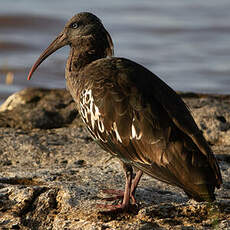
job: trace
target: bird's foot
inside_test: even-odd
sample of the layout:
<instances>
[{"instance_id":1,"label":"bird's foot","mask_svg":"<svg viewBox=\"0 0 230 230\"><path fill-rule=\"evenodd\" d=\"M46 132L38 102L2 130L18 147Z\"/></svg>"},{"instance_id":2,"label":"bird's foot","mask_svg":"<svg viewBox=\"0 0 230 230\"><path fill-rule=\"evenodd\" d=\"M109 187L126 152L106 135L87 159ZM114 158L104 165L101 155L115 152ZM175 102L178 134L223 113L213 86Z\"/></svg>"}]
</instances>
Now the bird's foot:
<instances>
[{"instance_id":1,"label":"bird's foot","mask_svg":"<svg viewBox=\"0 0 230 230\"><path fill-rule=\"evenodd\" d=\"M97 207L106 210L101 212L105 214L112 214L126 212L133 211L137 210L136 199L135 201L134 195L132 195L130 194L129 198L131 198L132 202L131 204L130 201L131 200L124 200L124 192L123 190L109 189L103 189L102 192L109 195L111 195L113 196L101 198L103 199L101 200L108 201L112 201L123 200L121 204L98 204Z\"/></svg>"},{"instance_id":2,"label":"bird's foot","mask_svg":"<svg viewBox=\"0 0 230 230\"><path fill-rule=\"evenodd\" d=\"M110 197L101 198L103 199L101 200L110 201L120 200L124 198L124 192L123 190L109 189L105 189L101 191L104 193L109 195L113 195ZM131 193L129 197L131 198L133 206L134 205L136 205L136 201L135 197L133 193Z\"/></svg>"},{"instance_id":3,"label":"bird's foot","mask_svg":"<svg viewBox=\"0 0 230 230\"><path fill-rule=\"evenodd\" d=\"M103 188L102 193L109 195L112 195L108 197L103 197L102 200L108 201L112 201L119 200L123 199L124 193L124 191L123 190L109 189L104 189Z\"/></svg>"},{"instance_id":4,"label":"bird's foot","mask_svg":"<svg viewBox=\"0 0 230 230\"><path fill-rule=\"evenodd\" d=\"M129 204L131 203L124 203L120 204L114 204L116 205L110 204L112 205L106 204L98 204L97 207L104 210L105 211L100 211L100 213L107 214L116 214L126 212L132 212L136 211L138 207L136 206L138 205Z\"/></svg>"},{"instance_id":5,"label":"bird's foot","mask_svg":"<svg viewBox=\"0 0 230 230\"><path fill-rule=\"evenodd\" d=\"M140 179L142 175L143 174L141 170L138 171L134 179L132 181L132 167L127 167L130 165L123 165L125 166L126 180L125 190L124 191L120 190L110 189L104 189L102 192L111 196L111 197L102 198L102 200L110 201L114 201L121 200L122 198L122 202L119 204L102 204L97 206L101 208L108 210L107 211L103 211L103 213L107 213L112 214L110 213L130 212L135 212L138 210L138 206L136 205L135 192L137 186Z\"/></svg>"}]
</instances>

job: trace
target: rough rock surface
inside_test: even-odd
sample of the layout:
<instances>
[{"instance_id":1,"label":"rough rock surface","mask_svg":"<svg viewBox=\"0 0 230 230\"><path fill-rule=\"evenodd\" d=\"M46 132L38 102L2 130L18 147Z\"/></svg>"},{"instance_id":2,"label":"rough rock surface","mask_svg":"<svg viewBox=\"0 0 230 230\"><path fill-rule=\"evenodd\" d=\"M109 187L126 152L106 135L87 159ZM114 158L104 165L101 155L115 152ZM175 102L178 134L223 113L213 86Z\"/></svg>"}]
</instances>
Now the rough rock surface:
<instances>
[{"instance_id":1,"label":"rough rock surface","mask_svg":"<svg viewBox=\"0 0 230 230\"><path fill-rule=\"evenodd\" d=\"M137 198L139 205L126 213L118 214L109 214L101 211L96 204L104 202L100 198L104 196L100 191L105 188L123 188L124 182L123 174L118 160L112 158L97 146L83 129L73 102L69 94L63 90L26 89L9 98L0 108L0 225L0 229L118 229L230 229L230 96L182 94L183 98L189 106L197 123L204 133L219 161L223 176L224 183L220 190L216 191L217 201L212 204L189 201L181 190L155 180L147 176L143 177L137 190Z\"/></svg>"}]
</instances>

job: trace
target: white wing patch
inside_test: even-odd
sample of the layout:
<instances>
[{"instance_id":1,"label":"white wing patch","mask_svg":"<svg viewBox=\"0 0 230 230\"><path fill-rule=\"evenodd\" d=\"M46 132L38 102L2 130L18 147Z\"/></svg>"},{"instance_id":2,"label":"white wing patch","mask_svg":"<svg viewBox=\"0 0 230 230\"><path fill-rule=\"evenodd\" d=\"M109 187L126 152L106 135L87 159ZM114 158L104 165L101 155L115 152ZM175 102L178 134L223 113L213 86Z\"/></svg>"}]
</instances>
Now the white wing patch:
<instances>
[{"instance_id":1,"label":"white wing patch","mask_svg":"<svg viewBox=\"0 0 230 230\"><path fill-rule=\"evenodd\" d=\"M107 140L99 134L103 134L105 132L106 136L107 135L114 133L115 133L116 139L121 143L122 143L122 139L118 131L117 125L116 122L113 122L112 126L110 131L105 130L105 126L104 126L102 114L100 113L99 109L94 102L94 100L91 89L84 89L80 97L80 113L83 121L87 126L93 138L102 140L103 142L107 142ZM98 130L95 130L95 129L97 125Z\"/></svg>"},{"instance_id":2,"label":"white wing patch","mask_svg":"<svg viewBox=\"0 0 230 230\"><path fill-rule=\"evenodd\" d=\"M133 122L131 128L131 134L130 139L135 139L140 140L142 136L142 132L140 131L138 135L138 132L137 132L134 124L135 118L133 118Z\"/></svg>"},{"instance_id":3,"label":"white wing patch","mask_svg":"<svg viewBox=\"0 0 230 230\"><path fill-rule=\"evenodd\" d=\"M132 137L131 135L130 139L135 139L140 140L142 136L142 134L140 131L139 136L137 133L134 125L132 123L132 128L131 129Z\"/></svg>"},{"instance_id":4,"label":"white wing patch","mask_svg":"<svg viewBox=\"0 0 230 230\"><path fill-rule=\"evenodd\" d=\"M99 109L94 102L94 100L91 89L85 89L82 93L80 97L80 113L83 121L87 126L94 138L102 140L104 142L106 142L106 140L99 134L105 132L105 128L104 126L102 117L100 112ZM98 130L100 132L95 132L95 128L97 124Z\"/></svg>"},{"instance_id":5,"label":"white wing patch","mask_svg":"<svg viewBox=\"0 0 230 230\"><path fill-rule=\"evenodd\" d=\"M112 130L115 132L117 140L122 143L122 140L119 134L117 127L116 122L113 122L113 126Z\"/></svg>"}]
</instances>

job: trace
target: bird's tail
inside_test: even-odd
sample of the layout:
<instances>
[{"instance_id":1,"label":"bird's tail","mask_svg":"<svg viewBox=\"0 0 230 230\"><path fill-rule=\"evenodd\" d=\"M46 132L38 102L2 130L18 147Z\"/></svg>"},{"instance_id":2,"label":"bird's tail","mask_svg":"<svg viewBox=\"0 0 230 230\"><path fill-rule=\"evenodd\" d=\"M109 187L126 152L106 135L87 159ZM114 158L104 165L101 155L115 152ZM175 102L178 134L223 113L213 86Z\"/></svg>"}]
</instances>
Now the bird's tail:
<instances>
[{"instance_id":1,"label":"bird's tail","mask_svg":"<svg viewBox=\"0 0 230 230\"><path fill-rule=\"evenodd\" d=\"M191 190L189 191L183 187L184 191L188 197L195 200L199 202L207 201L208 202L212 202L216 199L214 194L215 186L211 184L199 184L201 185L194 186L192 192Z\"/></svg>"}]
</instances>

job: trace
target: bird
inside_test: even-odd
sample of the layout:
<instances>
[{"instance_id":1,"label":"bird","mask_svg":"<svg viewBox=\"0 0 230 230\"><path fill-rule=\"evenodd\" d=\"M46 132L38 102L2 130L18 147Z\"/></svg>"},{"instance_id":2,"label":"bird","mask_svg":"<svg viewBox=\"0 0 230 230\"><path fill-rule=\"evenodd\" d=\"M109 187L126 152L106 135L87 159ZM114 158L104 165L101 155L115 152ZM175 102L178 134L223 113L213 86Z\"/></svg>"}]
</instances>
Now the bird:
<instances>
[{"instance_id":1,"label":"bird","mask_svg":"<svg viewBox=\"0 0 230 230\"><path fill-rule=\"evenodd\" d=\"M215 189L221 188L222 178L219 166L215 156L194 120L188 107L178 94L160 78L143 66L131 60L121 57L115 57L112 38L98 17L91 12L82 12L73 16L66 24L61 32L35 62L28 75L28 81L36 69L45 59L57 50L66 45L70 46L70 52L66 63L65 72L66 86L76 104L77 109L88 131L92 137L101 148L120 160L123 167L126 181L124 191L110 189L106 192L123 198L121 202L115 205L107 205L106 208L111 211L115 210L124 211L136 203L135 192L143 173L158 180L182 189L189 198L200 202L205 201L211 202L215 200Z\"/></svg>"}]
</instances>

